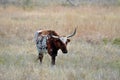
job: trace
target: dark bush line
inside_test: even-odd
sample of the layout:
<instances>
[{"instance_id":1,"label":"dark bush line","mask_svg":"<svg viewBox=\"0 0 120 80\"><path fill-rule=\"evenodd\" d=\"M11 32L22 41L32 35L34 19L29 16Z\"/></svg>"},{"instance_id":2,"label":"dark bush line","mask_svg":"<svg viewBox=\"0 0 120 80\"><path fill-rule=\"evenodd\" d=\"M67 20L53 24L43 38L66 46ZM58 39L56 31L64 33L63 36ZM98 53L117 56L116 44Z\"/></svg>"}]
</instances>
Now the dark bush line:
<instances>
[{"instance_id":1,"label":"dark bush line","mask_svg":"<svg viewBox=\"0 0 120 80\"><path fill-rule=\"evenodd\" d=\"M120 5L120 0L0 0L0 6L8 7L6 6L11 5L25 7L29 7L33 6L31 7L38 6L45 6L54 5L69 6L74 6L89 5L100 5L104 6L108 5L106 6L111 5L109 6L114 5Z\"/></svg>"}]
</instances>

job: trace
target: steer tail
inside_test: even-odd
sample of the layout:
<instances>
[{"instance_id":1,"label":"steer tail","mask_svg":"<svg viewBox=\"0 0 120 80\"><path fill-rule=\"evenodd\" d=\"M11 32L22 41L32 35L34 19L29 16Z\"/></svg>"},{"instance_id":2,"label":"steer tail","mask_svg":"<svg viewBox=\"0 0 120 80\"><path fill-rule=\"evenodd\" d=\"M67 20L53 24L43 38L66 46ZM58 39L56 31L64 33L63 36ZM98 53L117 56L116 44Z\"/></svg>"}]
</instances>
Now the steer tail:
<instances>
[{"instance_id":1,"label":"steer tail","mask_svg":"<svg viewBox=\"0 0 120 80\"><path fill-rule=\"evenodd\" d=\"M36 31L34 35L34 41L37 42L39 34L42 30L38 30L40 31Z\"/></svg>"}]
</instances>

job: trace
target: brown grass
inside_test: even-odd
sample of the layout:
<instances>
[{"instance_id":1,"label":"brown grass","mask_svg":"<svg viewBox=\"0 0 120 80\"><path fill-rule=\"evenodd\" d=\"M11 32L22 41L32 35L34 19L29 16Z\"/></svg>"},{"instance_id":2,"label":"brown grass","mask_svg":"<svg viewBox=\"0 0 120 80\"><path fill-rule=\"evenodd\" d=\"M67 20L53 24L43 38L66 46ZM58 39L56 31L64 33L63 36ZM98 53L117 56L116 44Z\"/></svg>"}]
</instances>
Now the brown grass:
<instances>
[{"instance_id":1,"label":"brown grass","mask_svg":"<svg viewBox=\"0 0 120 80\"><path fill-rule=\"evenodd\" d=\"M107 38L111 40L115 38L119 38L120 36L120 7L106 7L92 6L70 7L63 7L60 6L56 7L48 7L24 10L20 8L11 7L5 8L7 9L0 8L0 80L119 80L120 78L120 51L119 47L110 43L106 44L107 45L103 44L102 39ZM65 55L61 53L61 51L60 50L57 57L56 66L52 67L50 65L50 59L49 55L45 55L44 58L43 63L41 66L36 60L38 54L35 45L33 41L34 32L39 29L51 29L56 31L61 35L67 35L71 33L75 27L78 27L76 36L74 36L71 40L71 42L68 46L69 53Z\"/></svg>"}]
</instances>

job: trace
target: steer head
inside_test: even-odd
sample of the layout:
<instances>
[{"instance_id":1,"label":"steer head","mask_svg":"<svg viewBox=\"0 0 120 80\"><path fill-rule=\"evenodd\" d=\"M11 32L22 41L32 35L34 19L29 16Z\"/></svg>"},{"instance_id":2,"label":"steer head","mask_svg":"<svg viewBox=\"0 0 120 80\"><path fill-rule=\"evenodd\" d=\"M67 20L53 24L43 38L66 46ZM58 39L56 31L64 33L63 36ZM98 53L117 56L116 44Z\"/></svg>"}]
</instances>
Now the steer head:
<instances>
[{"instance_id":1,"label":"steer head","mask_svg":"<svg viewBox=\"0 0 120 80\"><path fill-rule=\"evenodd\" d=\"M76 27L74 31L72 34L71 34L67 36L56 36L52 35L52 37L51 37L53 41L52 41L54 45L57 49L62 49L60 50L64 53L67 53L68 52L67 49L67 45L70 41L70 38L74 36L76 33Z\"/></svg>"}]
</instances>

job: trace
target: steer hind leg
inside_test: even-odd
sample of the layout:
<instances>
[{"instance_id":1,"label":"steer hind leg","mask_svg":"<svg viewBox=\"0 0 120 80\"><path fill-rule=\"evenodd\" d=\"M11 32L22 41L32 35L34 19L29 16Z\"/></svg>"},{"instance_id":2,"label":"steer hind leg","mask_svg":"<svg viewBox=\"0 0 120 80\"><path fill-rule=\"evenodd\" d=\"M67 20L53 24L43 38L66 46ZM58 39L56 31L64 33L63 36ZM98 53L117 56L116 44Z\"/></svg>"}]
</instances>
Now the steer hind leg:
<instances>
[{"instance_id":1,"label":"steer hind leg","mask_svg":"<svg viewBox=\"0 0 120 80\"><path fill-rule=\"evenodd\" d=\"M43 56L42 52L41 54L40 52L38 58L39 59L41 64L42 64Z\"/></svg>"}]
</instances>

